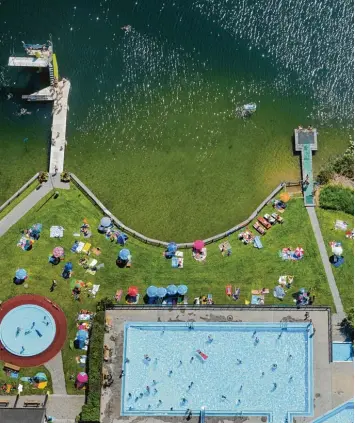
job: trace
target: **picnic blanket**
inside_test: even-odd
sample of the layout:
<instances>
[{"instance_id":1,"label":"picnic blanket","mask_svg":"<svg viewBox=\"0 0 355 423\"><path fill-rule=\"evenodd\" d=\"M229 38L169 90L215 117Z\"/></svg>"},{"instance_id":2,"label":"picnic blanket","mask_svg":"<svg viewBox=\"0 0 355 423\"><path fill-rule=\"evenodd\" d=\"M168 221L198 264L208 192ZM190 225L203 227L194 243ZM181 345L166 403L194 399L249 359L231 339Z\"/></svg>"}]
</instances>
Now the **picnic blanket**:
<instances>
[{"instance_id":1,"label":"picnic blanket","mask_svg":"<svg viewBox=\"0 0 355 423\"><path fill-rule=\"evenodd\" d=\"M84 247L83 247L81 252L87 254L89 253L91 246L91 244L89 243L85 243Z\"/></svg>"},{"instance_id":2,"label":"picnic blanket","mask_svg":"<svg viewBox=\"0 0 355 423\"><path fill-rule=\"evenodd\" d=\"M269 294L269 289L263 288L264 289L257 290L253 290L250 292L254 295L258 295Z\"/></svg>"},{"instance_id":3,"label":"picnic blanket","mask_svg":"<svg viewBox=\"0 0 355 423\"><path fill-rule=\"evenodd\" d=\"M61 226L51 226L50 231L50 237L53 238L62 238L64 234L64 228Z\"/></svg>"},{"instance_id":4,"label":"picnic blanket","mask_svg":"<svg viewBox=\"0 0 355 423\"><path fill-rule=\"evenodd\" d=\"M183 251L176 251L175 253L175 257L179 257L182 258L184 254Z\"/></svg>"},{"instance_id":5,"label":"picnic blanket","mask_svg":"<svg viewBox=\"0 0 355 423\"><path fill-rule=\"evenodd\" d=\"M263 246L260 240L260 237L258 236L257 235L254 239L253 243L254 247L258 248L259 249L263 248Z\"/></svg>"},{"instance_id":6,"label":"picnic blanket","mask_svg":"<svg viewBox=\"0 0 355 423\"><path fill-rule=\"evenodd\" d=\"M263 305L264 303L264 295L252 295L251 304L256 305Z\"/></svg>"},{"instance_id":7,"label":"picnic blanket","mask_svg":"<svg viewBox=\"0 0 355 423\"><path fill-rule=\"evenodd\" d=\"M79 242L77 247L76 249L76 253L78 253L82 252L83 248L84 248L85 244L84 242Z\"/></svg>"},{"instance_id":8,"label":"picnic blanket","mask_svg":"<svg viewBox=\"0 0 355 423\"><path fill-rule=\"evenodd\" d=\"M336 219L335 225L335 229L337 229L341 230L346 231L348 227L348 225L345 221L337 220Z\"/></svg>"},{"instance_id":9,"label":"picnic blanket","mask_svg":"<svg viewBox=\"0 0 355 423\"><path fill-rule=\"evenodd\" d=\"M90 290L89 291L92 297L95 298L97 293L98 293L100 286L101 285L93 285L93 288Z\"/></svg>"},{"instance_id":10,"label":"picnic blanket","mask_svg":"<svg viewBox=\"0 0 355 423\"><path fill-rule=\"evenodd\" d=\"M77 321L87 321L92 319L93 318L93 314L79 314L77 318Z\"/></svg>"}]
</instances>

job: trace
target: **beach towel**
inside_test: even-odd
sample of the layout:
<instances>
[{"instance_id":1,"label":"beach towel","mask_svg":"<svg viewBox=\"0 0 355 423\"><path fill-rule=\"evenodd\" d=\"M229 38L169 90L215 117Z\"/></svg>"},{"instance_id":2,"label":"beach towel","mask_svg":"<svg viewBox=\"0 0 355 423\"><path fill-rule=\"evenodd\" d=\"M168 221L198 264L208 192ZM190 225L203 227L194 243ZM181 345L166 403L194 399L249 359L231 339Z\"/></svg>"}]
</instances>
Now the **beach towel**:
<instances>
[{"instance_id":1,"label":"beach towel","mask_svg":"<svg viewBox=\"0 0 355 423\"><path fill-rule=\"evenodd\" d=\"M340 220L336 220L335 225L335 229L337 229L345 231L347 230L348 224L345 222Z\"/></svg>"},{"instance_id":2,"label":"beach towel","mask_svg":"<svg viewBox=\"0 0 355 423\"><path fill-rule=\"evenodd\" d=\"M173 257L171 261L171 264L173 268L183 268L183 264L184 260L183 258Z\"/></svg>"},{"instance_id":3,"label":"beach towel","mask_svg":"<svg viewBox=\"0 0 355 423\"><path fill-rule=\"evenodd\" d=\"M91 275L95 275L96 274L96 270L89 268L86 270L86 274L87 273Z\"/></svg>"},{"instance_id":4,"label":"beach towel","mask_svg":"<svg viewBox=\"0 0 355 423\"><path fill-rule=\"evenodd\" d=\"M74 252L74 254L77 250L79 243L78 241L75 241L71 248L71 252Z\"/></svg>"},{"instance_id":5,"label":"beach towel","mask_svg":"<svg viewBox=\"0 0 355 423\"><path fill-rule=\"evenodd\" d=\"M85 243L83 242L79 242L77 247L76 249L76 253L78 253L82 252L83 247L84 249Z\"/></svg>"},{"instance_id":6,"label":"beach towel","mask_svg":"<svg viewBox=\"0 0 355 423\"><path fill-rule=\"evenodd\" d=\"M184 254L183 251L176 251L175 254L176 257L178 257L182 258Z\"/></svg>"},{"instance_id":7,"label":"beach towel","mask_svg":"<svg viewBox=\"0 0 355 423\"><path fill-rule=\"evenodd\" d=\"M62 238L64 234L64 228L60 226L52 226L50 229L50 237L53 238Z\"/></svg>"},{"instance_id":8,"label":"beach towel","mask_svg":"<svg viewBox=\"0 0 355 423\"><path fill-rule=\"evenodd\" d=\"M227 296L231 296L232 294L232 285L228 285L225 287L225 291Z\"/></svg>"},{"instance_id":9,"label":"beach towel","mask_svg":"<svg viewBox=\"0 0 355 423\"><path fill-rule=\"evenodd\" d=\"M91 294L93 298L95 298L98 291L99 291L100 285L93 285L93 288L89 291Z\"/></svg>"},{"instance_id":10,"label":"beach towel","mask_svg":"<svg viewBox=\"0 0 355 423\"><path fill-rule=\"evenodd\" d=\"M264 304L264 296L262 295L252 295L252 297L251 304L256 305L260 305Z\"/></svg>"},{"instance_id":11,"label":"beach towel","mask_svg":"<svg viewBox=\"0 0 355 423\"><path fill-rule=\"evenodd\" d=\"M88 264L89 267L95 267L98 261L96 259L92 259Z\"/></svg>"},{"instance_id":12,"label":"beach towel","mask_svg":"<svg viewBox=\"0 0 355 423\"><path fill-rule=\"evenodd\" d=\"M91 252L97 256L99 256L101 253L101 249L99 247L95 248L95 247L91 249Z\"/></svg>"},{"instance_id":13,"label":"beach towel","mask_svg":"<svg viewBox=\"0 0 355 423\"><path fill-rule=\"evenodd\" d=\"M257 235L254 239L253 243L254 247L259 249L263 248L263 246L260 240L260 237L258 236Z\"/></svg>"},{"instance_id":14,"label":"beach towel","mask_svg":"<svg viewBox=\"0 0 355 423\"><path fill-rule=\"evenodd\" d=\"M123 289L118 289L120 290L117 290L115 295L115 299L117 302L121 300L123 291L121 290Z\"/></svg>"},{"instance_id":15,"label":"beach towel","mask_svg":"<svg viewBox=\"0 0 355 423\"><path fill-rule=\"evenodd\" d=\"M90 250L91 246L91 244L90 243L86 243L83 248L82 251L82 253L88 254Z\"/></svg>"},{"instance_id":16,"label":"beach towel","mask_svg":"<svg viewBox=\"0 0 355 423\"><path fill-rule=\"evenodd\" d=\"M73 236L76 237L80 237L80 233L73 233Z\"/></svg>"},{"instance_id":17,"label":"beach towel","mask_svg":"<svg viewBox=\"0 0 355 423\"><path fill-rule=\"evenodd\" d=\"M77 321L87 321L92 319L93 318L93 314L79 314L77 318Z\"/></svg>"},{"instance_id":18,"label":"beach towel","mask_svg":"<svg viewBox=\"0 0 355 423\"><path fill-rule=\"evenodd\" d=\"M253 290L250 292L254 295L258 295L269 294L269 289L261 289L259 290Z\"/></svg>"}]
</instances>

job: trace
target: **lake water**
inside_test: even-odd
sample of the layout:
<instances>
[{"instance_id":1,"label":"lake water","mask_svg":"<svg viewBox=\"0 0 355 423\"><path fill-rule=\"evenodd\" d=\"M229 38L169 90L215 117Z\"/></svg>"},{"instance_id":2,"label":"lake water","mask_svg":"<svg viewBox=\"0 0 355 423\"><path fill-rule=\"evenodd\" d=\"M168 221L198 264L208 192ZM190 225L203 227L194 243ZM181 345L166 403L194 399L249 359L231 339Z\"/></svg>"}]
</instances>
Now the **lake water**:
<instances>
[{"instance_id":1,"label":"lake water","mask_svg":"<svg viewBox=\"0 0 355 423\"><path fill-rule=\"evenodd\" d=\"M293 155L291 138L293 130L298 124L311 124L319 129L319 150L314 159L316 170L332 155L342 152L347 144L351 130L353 109L353 9L351 0L314 0L297 2L278 0L232 2L227 0L133 1L70 2L65 0L55 5L39 0L34 8L32 3L7 2L0 5L0 126L0 171L2 182L1 203L38 170L46 169L52 106L43 104L23 104L21 94L47 82L46 75L26 70L11 69L6 66L10 52L22 53L22 42L45 42L51 33L61 74L72 81L67 138L66 168L78 175L124 223L149 236L178 241L188 241L223 231L243 220L281 180L296 180L300 177L298 157ZM256 114L247 121L235 117L235 107L254 101L258 107ZM18 117L21 107L26 107L31 114ZM129 23L133 30L127 33L119 28ZM30 138L25 149L24 137Z\"/></svg>"}]
</instances>

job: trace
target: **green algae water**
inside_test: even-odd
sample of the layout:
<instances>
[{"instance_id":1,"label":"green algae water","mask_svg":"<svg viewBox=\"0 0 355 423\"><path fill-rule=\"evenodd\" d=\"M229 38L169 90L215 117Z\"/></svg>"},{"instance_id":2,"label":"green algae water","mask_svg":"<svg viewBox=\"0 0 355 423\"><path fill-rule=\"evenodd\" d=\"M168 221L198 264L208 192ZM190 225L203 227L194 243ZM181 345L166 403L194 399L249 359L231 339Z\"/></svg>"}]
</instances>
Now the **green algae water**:
<instances>
[{"instance_id":1,"label":"green algae water","mask_svg":"<svg viewBox=\"0 0 355 423\"><path fill-rule=\"evenodd\" d=\"M61 75L70 79L72 84L69 105L65 167L86 183L112 212L127 225L149 236L166 240L185 241L206 237L225 230L245 219L280 181L300 179L300 158L293 154L292 133L299 124L317 126L319 133L319 149L314 158L315 172L329 157L344 151L352 132L353 98L353 8L351 0L335 2L328 0L276 0L250 1L212 0L88 1L49 3L37 0L36 5L17 1L0 3L0 172L1 180L0 203L36 172L47 168L51 120L51 104L24 104L21 95L46 85L48 74L34 70L7 68L8 55L21 52L21 42L45 42L51 33ZM251 102L257 103L257 111L249 120L236 117L235 108ZM26 108L29 114L19 116L20 108ZM127 32L120 28L131 24L131 31Z\"/></svg>"}]
</instances>

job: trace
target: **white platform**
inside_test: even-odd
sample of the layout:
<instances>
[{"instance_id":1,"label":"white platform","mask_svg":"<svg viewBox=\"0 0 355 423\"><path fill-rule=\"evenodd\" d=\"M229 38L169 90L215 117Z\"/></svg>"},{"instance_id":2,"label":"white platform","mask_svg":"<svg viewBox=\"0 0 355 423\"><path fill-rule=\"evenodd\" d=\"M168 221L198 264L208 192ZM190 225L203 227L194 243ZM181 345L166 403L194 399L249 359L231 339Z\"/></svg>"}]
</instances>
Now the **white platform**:
<instances>
[{"instance_id":1,"label":"white platform","mask_svg":"<svg viewBox=\"0 0 355 423\"><path fill-rule=\"evenodd\" d=\"M18 57L10 56L9 59L8 65L10 66L19 67L48 67L48 59L46 58L26 57Z\"/></svg>"}]
</instances>

